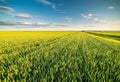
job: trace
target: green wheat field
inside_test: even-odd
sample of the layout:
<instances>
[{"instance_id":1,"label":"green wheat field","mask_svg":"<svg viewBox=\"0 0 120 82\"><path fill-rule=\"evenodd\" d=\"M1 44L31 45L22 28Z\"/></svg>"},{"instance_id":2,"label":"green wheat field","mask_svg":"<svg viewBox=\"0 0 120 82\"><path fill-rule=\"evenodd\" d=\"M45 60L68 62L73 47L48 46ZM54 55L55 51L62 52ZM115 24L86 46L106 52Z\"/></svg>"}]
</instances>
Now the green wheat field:
<instances>
[{"instance_id":1,"label":"green wheat field","mask_svg":"<svg viewBox=\"0 0 120 82\"><path fill-rule=\"evenodd\" d=\"M84 32L0 32L0 82L120 82L120 32L86 32L82 31Z\"/></svg>"}]
</instances>

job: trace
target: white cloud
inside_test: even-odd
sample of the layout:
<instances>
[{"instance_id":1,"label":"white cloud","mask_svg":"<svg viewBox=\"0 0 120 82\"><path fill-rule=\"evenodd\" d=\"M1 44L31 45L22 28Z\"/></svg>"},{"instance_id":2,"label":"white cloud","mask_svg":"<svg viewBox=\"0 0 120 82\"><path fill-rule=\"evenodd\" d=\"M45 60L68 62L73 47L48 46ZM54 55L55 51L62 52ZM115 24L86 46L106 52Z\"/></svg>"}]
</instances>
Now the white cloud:
<instances>
[{"instance_id":1,"label":"white cloud","mask_svg":"<svg viewBox=\"0 0 120 82\"><path fill-rule=\"evenodd\" d=\"M33 25L33 23L29 22L15 22L17 26L18 25Z\"/></svg>"},{"instance_id":2,"label":"white cloud","mask_svg":"<svg viewBox=\"0 0 120 82\"><path fill-rule=\"evenodd\" d=\"M52 8L56 8L56 5L53 3L46 0L36 0L41 3L52 7Z\"/></svg>"},{"instance_id":3,"label":"white cloud","mask_svg":"<svg viewBox=\"0 0 120 82\"><path fill-rule=\"evenodd\" d=\"M19 14L16 14L15 17L20 18L27 19L31 19L33 17L29 14L23 13Z\"/></svg>"},{"instance_id":4,"label":"white cloud","mask_svg":"<svg viewBox=\"0 0 120 82\"><path fill-rule=\"evenodd\" d=\"M89 17L93 16L93 14L89 13L88 15Z\"/></svg>"},{"instance_id":5,"label":"white cloud","mask_svg":"<svg viewBox=\"0 0 120 82\"><path fill-rule=\"evenodd\" d=\"M107 8L111 10L115 8L114 6L108 6Z\"/></svg>"},{"instance_id":6,"label":"white cloud","mask_svg":"<svg viewBox=\"0 0 120 82\"><path fill-rule=\"evenodd\" d=\"M4 6L0 6L0 12L7 13L11 13L15 10L13 8Z\"/></svg>"},{"instance_id":7,"label":"white cloud","mask_svg":"<svg viewBox=\"0 0 120 82\"><path fill-rule=\"evenodd\" d=\"M52 23L51 26L55 26L55 27L57 26L62 27L66 27L70 25L66 23L57 24L59 23Z\"/></svg>"},{"instance_id":8,"label":"white cloud","mask_svg":"<svg viewBox=\"0 0 120 82\"><path fill-rule=\"evenodd\" d=\"M34 24L37 26L49 26L49 24L47 23L42 22L38 22Z\"/></svg>"},{"instance_id":9,"label":"white cloud","mask_svg":"<svg viewBox=\"0 0 120 82\"><path fill-rule=\"evenodd\" d=\"M106 22L108 21L104 20L97 18L92 19L97 23L108 23Z\"/></svg>"},{"instance_id":10,"label":"white cloud","mask_svg":"<svg viewBox=\"0 0 120 82\"><path fill-rule=\"evenodd\" d=\"M29 22L20 22L8 21L0 21L0 26L6 26L13 25L17 25L18 27L18 25L22 26L20 25L25 26L23 25L28 26L49 26L49 24L48 23L36 22L37 23Z\"/></svg>"},{"instance_id":11,"label":"white cloud","mask_svg":"<svg viewBox=\"0 0 120 82\"><path fill-rule=\"evenodd\" d=\"M93 14L90 13L86 15L82 14L81 15L83 18L88 19L92 18Z\"/></svg>"},{"instance_id":12,"label":"white cloud","mask_svg":"<svg viewBox=\"0 0 120 82\"><path fill-rule=\"evenodd\" d=\"M93 18L93 14L90 13L86 15L82 14L80 15L84 18L87 19L91 19L91 21L94 21L96 23L109 23L107 21L99 18Z\"/></svg>"},{"instance_id":13,"label":"white cloud","mask_svg":"<svg viewBox=\"0 0 120 82\"><path fill-rule=\"evenodd\" d=\"M61 24L63 23L60 24L56 23L50 23L38 22L32 23L34 22L21 22L7 21L0 21L0 30L3 31L7 31L5 30L12 31L32 31L30 30L35 31L57 31L64 30L62 31L67 30L69 30L69 25L65 23Z\"/></svg>"},{"instance_id":14,"label":"white cloud","mask_svg":"<svg viewBox=\"0 0 120 82\"><path fill-rule=\"evenodd\" d=\"M65 18L69 24L72 20L72 18L71 17L65 17Z\"/></svg>"},{"instance_id":15,"label":"white cloud","mask_svg":"<svg viewBox=\"0 0 120 82\"><path fill-rule=\"evenodd\" d=\"M60 24L54 23L50 23L38 22L32 23L34 22L26 22L22 21L24 22L20 22L8 21L0 21L0 26L18 26L25 27L23 26L27 27L26 26L34 27L47 26L50 28L53 27L65 27L70 26L66 23Z\"/></svg>"},{"instance_id":16,"label":"white cloud","mask_svg":"<svg viewBox=\"0 0 120 82\"><path fill-rule=\"evenodd\" d=\"M17 22L5 21L0 21L0 25L5 25L3 26L10 25L33 25L33 23L29 22Z\"/></svg>"},{"instance_id":17,"label":"white cloud","mask_svg":"<svg viewBox=\"0 0 120 82\"><path fill-rule=\"evenodd\" d=\"M80 31L82 30L87 31L91 30L92 31L119 31L120 29L119 25L120 27L120 21L118 22L114 21L110 23L100 23L86 24L65 24L68 26L64 26L64 24L60 24L54 23L52 27L50 23L49 22L48 26L43 26L41 25L43 23L41 22L38 23L40 24L39 26L35 25L37 23L26 22L22 22L22 25L4 25L0 25L0 30L3 31L9 30L10 31L17 31L15 30L20 31ZM20 22L16 24L21 24L21 22ZM1 24L1 21L0 23Z\"/></svg>"}]
</instances>

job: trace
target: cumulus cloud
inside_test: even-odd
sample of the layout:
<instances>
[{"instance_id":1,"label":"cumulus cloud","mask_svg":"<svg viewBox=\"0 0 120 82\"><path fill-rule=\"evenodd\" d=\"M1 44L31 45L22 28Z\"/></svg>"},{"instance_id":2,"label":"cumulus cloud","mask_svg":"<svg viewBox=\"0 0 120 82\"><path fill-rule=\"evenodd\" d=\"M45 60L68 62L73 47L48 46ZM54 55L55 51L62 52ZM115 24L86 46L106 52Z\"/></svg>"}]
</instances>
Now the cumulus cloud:
<instances>
[{"instance_id":1,"label":"cumulus cloud","mask_svg":"<svg viewBox=\"0 0 120 82\"><path fill-rule=\"evenodd\" d=\"M110 10L114 9L116 7L112 6L108 6L107 8Z\"/></svg>"},{"instance_id":2,"label":"cumulus cloud","mask_svg":"<svg viewBox=\"0 0 120 82\"><path fill-rule=\"evenodd\" d=\"M19 14L16 14L15 17L20 18L27 19L31 19L33 17L29 14L23 13Z\"/></svg>"},{"instance_id":3,"label":"cumulus cloud","mask_svg":"<svg viewBox=\"0 0 120 82\"><path fill-rule=\"evenodd\" d=\"M30 26L37 27L42 26L55 27L60 26L58 27L62 26L60 27L65 27L70 26L66 23L61 24L63 23L60 24L54 23L49 24L51 23L38 22L32 23L34 22L21 22L7 21L0 21L0 26L11 26L9 25L14 26Z\"/></svg>"},{"instance_id":4,"label":"cumulus cloud","mask_svg":"<svg viewBox=\"0 0 120 82\"><path fill-rule=\"evenodd\" d=\"M5 21L0 21L0 25L8 26L9 25L22 25L35 26L48 26L50 24L39 22L35 23L29 22L17 22Z\"/></svg>"},{"instance_id":5,"label":"cumulus cloud","mask_svg":"<svg viewBox=\"0 0 120 82\"><path fill-rule=\"evenodd\" d=\"M93 14L90 13L86 15L85 14L81 14L81 15L83 18L88 19L92 18Z\"/></svg>"},{"instance_id":6,"label":"cumulus cloud","mask_svg":"<svg viewBox=\"0 0 120 82\"><path fill-rule=\"evenodd\" d=\"M93 14L90 13L86 15L85 14L81 14L82 17L86 19L90 19L90 20L95 22L96 23L110 23L107 21L102 19L95 17L97 18L93 18Z\"/></svg>"},{"instance_id":7,"label":"cumulus cloud","mask_svg":"<svg viewBox=\"0 0 120 82\"><path fill-rule=\"evenodd\" d=\"M65 17L65 18L69 24L72 20L72 18L71 17Z\"/></svg>"},{"instance_id":8,"label":"cumulus cloud","mask_svg":"<svg viewBox=\"0 0 120 82\"><path fill-rule=\"evenodd\" d=\"M97 18L92 19L97 23L108 23L106 22L108 21L104 20Z\"/></svg>"},{"instance_id":9,"label":"cumulus cloud","mask_svg":"<svg viewBox=\"0 0 120 82\"><path fill-rule=\"evenodd\" d=\"M51 6L52 8L56 8L56 5L53 3L49 1L45 0L36 0L39 2L45 5Z\"/></svg>"},{"instance_id":10,"label":"cumulus cloud","mask_svg":"<svg viewBox=\"0 0 120 82\"><path fill-rule=\"evenodd\" d=\"M34 24L37 26L49 26L49 24L47 23L42 22L38 22Z\"/></svg>"},{"instance_id":11,"label":"cumulus cloud","mask_svg":"<svg viewBox=\"0 0 120 82\"><path fill-rule=\"evenodd\" d=\"M15 10L13 8L4 6L0 6L0 12L7 13L11 13Z\"/></svg>"},{"instance_id":12,"label":"cumulus cloud","mask_svg":"<svg viewBox=\"0 0 120 82\"><path fill-rule=\"evenodd\" d=\"M5 21L0 21L0 25L32 25L34 23L28 22L17 22Z\"/></svg>"}]
</instances>

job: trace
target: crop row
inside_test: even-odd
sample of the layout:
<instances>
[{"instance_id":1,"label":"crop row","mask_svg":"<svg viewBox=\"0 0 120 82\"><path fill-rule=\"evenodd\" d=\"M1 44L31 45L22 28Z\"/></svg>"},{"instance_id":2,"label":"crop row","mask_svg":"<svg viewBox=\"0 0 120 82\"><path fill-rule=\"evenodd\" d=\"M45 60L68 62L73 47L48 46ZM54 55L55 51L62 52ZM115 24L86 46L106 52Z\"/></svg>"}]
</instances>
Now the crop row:
<instances>
[{"instance_id":1,"label":"crop row","mask_svg":"<svg viewBox=\"0 0 120 82\"><path fill-rule=\"evenodd\" d=\"M90 34L82 32L78 33L74 33L64 36L56 38L52 38L46 41L42 42L38 40L27 44L23 44L22 46L16 48L10 52L9 57L8 55L7 57L8 53L6 53L6 57L1 54L0 57L1 57L0 64L0 81L19 81L26 82L24 81L33 82L47 82L45 81L54 82L78 82L76 81L83 82L104 82L102 81L111 82L119 82L120 80L120 49L120 43L118 42L113 42L113 41ZM1 58L4 57L6 58Z\"/></svg>"}]
</instances>

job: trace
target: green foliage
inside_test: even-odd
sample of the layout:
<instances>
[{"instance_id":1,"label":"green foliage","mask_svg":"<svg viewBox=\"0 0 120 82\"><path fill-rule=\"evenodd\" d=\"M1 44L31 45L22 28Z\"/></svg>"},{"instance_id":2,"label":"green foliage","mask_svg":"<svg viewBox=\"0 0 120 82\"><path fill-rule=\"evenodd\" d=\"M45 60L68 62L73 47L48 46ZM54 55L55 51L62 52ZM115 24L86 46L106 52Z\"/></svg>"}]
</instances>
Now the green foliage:
<instances>
[{"instance_id":1,"label":"green foliage","mask_svg":"<svg viewBox=\"0 0 120 82\"><path fill-rule=\"evenodd\" d=\"M120 32L89 32L87 33L93 34L99 36L100 36L111 39L119 40L120 42Z\"/></svg>"},{"instance_id":2,"label":"green foliage","mask_svg":"<svg viewBox=\"0 0 120 82\"><path fill-rule=\"evenodd\" d=\"M24 40L22 41L24 42L20 43L14 40L13 41L14 44L6 44L6 42L4 42L0 43L1 52L0 53L0 81L11 82L11 81L16 82L26 82L24 81L31 82L120 82L120 42L117 42L109 40L99 37L83 32L79 32L77 33L72 33L67 35L55 37L49 39L44 41L40 39L39 38L34 41L32 40L28 42Z\"/></svg>"}]
</instances>

